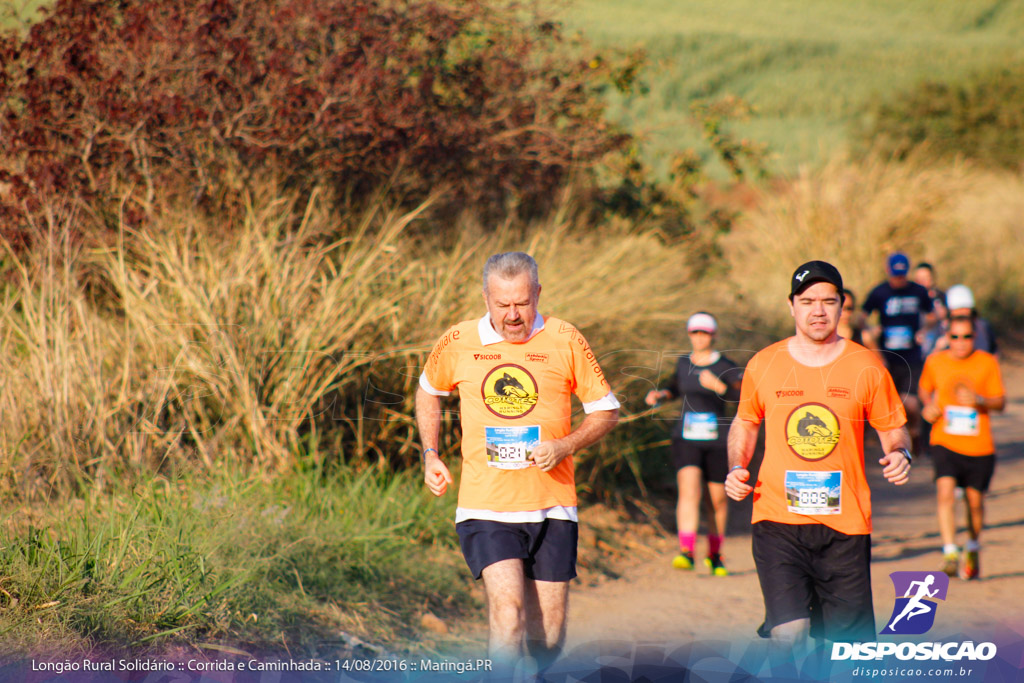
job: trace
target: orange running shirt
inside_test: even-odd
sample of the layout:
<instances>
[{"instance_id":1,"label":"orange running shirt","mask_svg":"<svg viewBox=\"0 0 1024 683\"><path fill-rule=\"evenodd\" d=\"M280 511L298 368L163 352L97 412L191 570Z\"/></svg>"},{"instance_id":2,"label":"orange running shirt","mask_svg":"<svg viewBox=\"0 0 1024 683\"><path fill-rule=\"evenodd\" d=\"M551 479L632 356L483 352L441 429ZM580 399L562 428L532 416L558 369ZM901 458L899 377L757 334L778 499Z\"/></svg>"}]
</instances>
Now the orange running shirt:
<instances>
[{"instance_id":1,"label":"orange running shirt","mask_svg":"<svg viewBox=\"0 0 1024 683\"><path fill-rule=\"evenodd\" d=\"M963 385L976 394L989 398L996 398L1005 394L997 358L986 352L977 349L965 359L957 359L947 350L932 354L926 360L919 383L920 390L925 393L937 393L936 399L944 414L932 425L930 442L961 454L971 456L992 455L996 450L991 432L990 417L987 411L979 411L976 407L958 406L955 395L957 387Z\"/></svg>"},{"instance_id":2,"label":"orange running shirt","mask_svg":"<svg viewBox=\"0 0 1024 683\"><path fill-rule=\"evenodd\" d=\"M423 377L439 393L459 390L463 464L458 501L459 508L505 512L534 511L558 506L573 507L577 505L573 458L568 456L547 474L525 458L538 442L564 437L571 432L571 394L575 393L585 405L608 397L611 391L593 351L581 333L572 325L552 317L543 318L543 327L524 343L503 341L491 327L489 317L463 322L448 329L435 345L424 368ZM614 403L600 409L619 407Z\"/></svg>"},{"instance_id":3,"label":"orange running shirt","mask_svg":"<svg viewBox=\"0 0 1024 683\"><path fill-rule=\"evenodd\" d=\"M863 436L865 421L879 431L889 431L904 426L907 417L890 375L876 354L849 340L836 360L822 367L810 367L797 362L788 351L789 338L763 349L752 358L744 372L737 418L756 424L765 423L765 454L754 489L752 522L767 520L790 524L819 523L846 534L868 534L871 530L870 490L864 473Z\"/></svg>"}]
</instances>

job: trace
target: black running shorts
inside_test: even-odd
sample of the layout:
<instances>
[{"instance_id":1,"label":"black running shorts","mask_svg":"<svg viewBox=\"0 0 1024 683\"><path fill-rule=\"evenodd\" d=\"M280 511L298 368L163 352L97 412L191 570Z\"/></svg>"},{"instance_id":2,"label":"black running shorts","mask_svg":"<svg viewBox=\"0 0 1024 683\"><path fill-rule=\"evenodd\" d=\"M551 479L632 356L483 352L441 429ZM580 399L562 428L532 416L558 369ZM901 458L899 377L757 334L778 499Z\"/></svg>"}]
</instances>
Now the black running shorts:
<instances>
[{"instance_id":1,"label":"black running shorts","mask_svg":"<svg viewBox=\"0 0 1024 683\"><path fill-rule=\"evenodd\" d=\"M551 519L536 523L510 523L471 519L455 524L464 557L475 579L480 579L483 569L492 564L507 559L522 559L526 578L540 581L568 581L576 576L578 524L567 520Z\"/></svg>"},{"instance_id":2,"label":"black running shorts","mask_svg":"<svg viewBox=\"0 0 1024 683\"><path fill-rule=\"evenodd\" d=\"M688 466L695 466L700 468L707 482L724 483L727 475L728 463L727 450L717 440L706 442L678 439L672 439L671 446L671 453L674 466L678 470Z\"/></svg>"},{"instance_id":3,"label":"black running shorts","mask_svg":"<svg viewBox=\"0 0 1024 683\"><path fill-rule=\"evenodd\" d=\"M954 477L958 487L975 489L983 493L988 490L995 468L995 455L970 456L955 452L939 445L930 445L930 451L933 462L935 479L946 476Z\"/></svg>"},{"instance_id":4,"label":"black running shorts","mask_svg":"<svg viewBox=\"0 0 1024 683\"><path fill-rule=\"evenodd\" d=\"M764 598L766 614L764 623L757 632L763 637L769 637L772 628L798 619L811 619L811 636L845 642L876 640L870 573L870 535L847 535L821 524L793 525L769 521L761 521L754 524L752 530L752 550Z\"/></svg>"},{"instance_id":5,"label":"black running shorts","mask_svg":"<svg viewBox=\"0 0 1024 683\"><path fill-rule=\"evenodd\" d=\"M923 369L923 363L911 362L892 352L884 352L885 360L896 389L902 400L906 401L908 395L917 398L918 390L918 382Z\"/></svg>"}]
</instances>

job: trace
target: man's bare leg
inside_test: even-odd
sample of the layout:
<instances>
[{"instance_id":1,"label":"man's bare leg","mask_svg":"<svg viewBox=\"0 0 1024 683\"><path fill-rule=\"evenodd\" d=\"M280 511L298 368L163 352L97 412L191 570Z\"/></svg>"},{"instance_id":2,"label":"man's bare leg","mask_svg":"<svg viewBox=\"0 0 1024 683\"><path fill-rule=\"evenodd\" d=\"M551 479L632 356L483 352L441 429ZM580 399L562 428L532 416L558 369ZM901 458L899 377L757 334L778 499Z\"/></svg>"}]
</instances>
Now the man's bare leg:
<instances>
[{"instance_id":1,"label":"man's bare leg","mask_svg":"<svg viewBox=\"0 0 1024 683\"><path fill-rule=\"evenodd\" d=\"M554 582L526 579L526 646L529 653L536 661L539 671L543 671L560 656L566 635L567 610L569 582Z\"/></svg>"},{"instance_id":2,"label":"man's bare leg","mask_svg":"<svg viewBox=\"0 0 1024 683\"><path fill-rule=\"evenodd\" d=\"M796 678L800 673L797 664L805 660L809 652L809 645L810 619L799 619L774 626L771 630L769 657L773 676L784 678Z\"/></svg>"},{"instance_id":3,"label":"man's bare leg","mask_svg":"<svg viewBox=\"0 0 1024 683\"><path fill-rule=\"evenodd\" d=\"M955 498L956 478L949 476L943 476L936 479L937 516L940 535L944 548L955 544L956 525L955 520Z\"/></svg>"},{"instance_id":4,"label":"man's bare leg","mask_svg":"<svg viewBox=\"0 0 1024 683\"><path fill-rule=\"evenodd\" d=\"M489 654L497 671L512 672L523 656L523 641L526 627L525 610L525 579L522 559L509 559L497 562L484 568L482 574L487 601L489 629Z\"/></svg>"}]
</instances>

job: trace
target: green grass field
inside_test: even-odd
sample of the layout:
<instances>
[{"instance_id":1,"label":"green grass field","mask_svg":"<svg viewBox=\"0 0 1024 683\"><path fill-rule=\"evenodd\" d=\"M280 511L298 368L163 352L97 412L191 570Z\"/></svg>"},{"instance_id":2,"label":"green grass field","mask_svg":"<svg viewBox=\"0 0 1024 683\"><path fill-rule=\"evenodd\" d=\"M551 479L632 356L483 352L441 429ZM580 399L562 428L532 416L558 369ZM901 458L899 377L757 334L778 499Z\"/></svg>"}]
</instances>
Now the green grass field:
<instances>
[{"instance_id":1,"label":"green grass field","mask_svg":"<svg viewBox=\"0 0 1024 683\"><path fill-rule=\"evenodd\" d=\"M699 130L688 120L691 101L738 94L756 109L755 117L734 126L735 134L768 144L776 154L774 169L791 172L804 163L818 164L847 143L850 128L874 97L894 96L924 80L955 80L973 72L1024 60L1024 0L986 2L947 0L910 0L896 4L879 0L852 0L836 3L784 0L768 3L751 0L633 0L577 0L561 15L568 29L577 29L598 46L627 50L639 47L646 51L650 65L642 78L651 90L646 96L616 97L611 104L611 115L647 140L649 162L663 171L669 153L681 147L700 145Z\"/></svg>"},{"instance_id":2,"label":"green grass field","mask_svg":"<svg viewBox=\"0 0 1024 683\"><path fill-rule=\"evenodd\" d=\"M5 29L14 26L24 25L37 19L40 8L50 4L52 0L4 0L0 5L0 29Z\"/></svg>"}]
</instances>

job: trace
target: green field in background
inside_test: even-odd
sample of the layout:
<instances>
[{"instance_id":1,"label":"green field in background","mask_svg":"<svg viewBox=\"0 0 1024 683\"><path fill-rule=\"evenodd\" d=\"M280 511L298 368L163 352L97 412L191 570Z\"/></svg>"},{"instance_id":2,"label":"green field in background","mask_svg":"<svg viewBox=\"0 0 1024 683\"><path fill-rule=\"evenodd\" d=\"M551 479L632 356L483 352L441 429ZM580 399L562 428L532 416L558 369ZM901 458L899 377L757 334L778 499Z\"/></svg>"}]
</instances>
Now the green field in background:
<instances>
[{"instance_id":1,"label":"green field in background","mask_svg":"<svg viewBox=\"0 0 1024 683\"><path fill-rule=\"evenodd\" d=\"M22 25L38 18L38 10L42 7L51 4L53 0L0 0L0 29L5 29L15 25Z\"/></svg>"},{"instance_id":2,"label":"green field in background","mask_svg":"<svg viewBox=\"0 0 1024 683\"><path fill-rule=\"evenodd\" d=\"M610 116L647 140L647 160L663 171L670 152L693 145L708 153L694 124L688 120L692 100L737 94L757 109L754 118L733 128L737 135L768 144L776 154L775 169L790 172L803 163L817 163L848 142L850 129L874 97L894 97L925 79L956 81L978 71L1024 60L1024 0L973 1L951 0L907 0L897 3L874 0L834 2L799 0L576 0L560 15L568 30L579 30L597 46L628 50L640 47L646 51L649 65L642 78L650 88L650 94L626 97L616 96L611 100Z\"/></svg>"}]
</instances>

